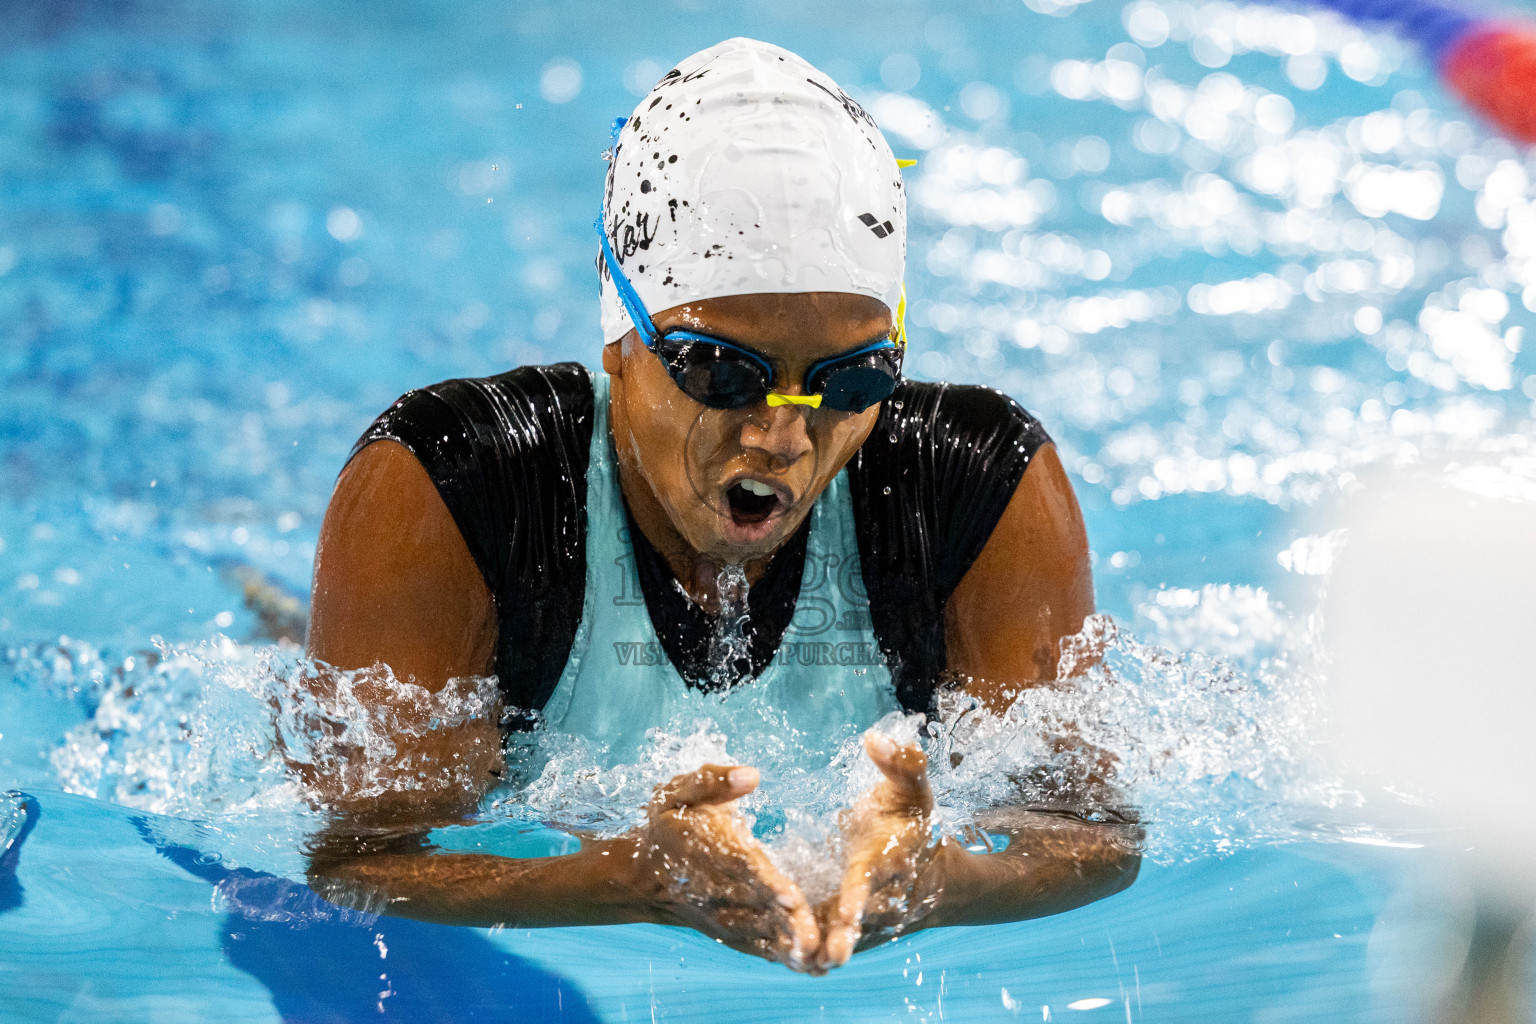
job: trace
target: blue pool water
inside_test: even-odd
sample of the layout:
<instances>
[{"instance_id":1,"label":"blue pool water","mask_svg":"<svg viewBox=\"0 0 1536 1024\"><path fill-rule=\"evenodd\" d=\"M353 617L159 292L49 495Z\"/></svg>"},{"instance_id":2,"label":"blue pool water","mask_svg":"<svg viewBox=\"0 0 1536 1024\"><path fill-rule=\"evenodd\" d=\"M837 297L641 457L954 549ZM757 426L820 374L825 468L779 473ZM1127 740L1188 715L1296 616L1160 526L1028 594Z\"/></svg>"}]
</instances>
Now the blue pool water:
<instances>
[{"instance_id":1,"label":"blue pool water","mask_svg":"<svg viewBox=\"0 0 1536 1024\"><path fill-rule=\"evenodd\" d=\"M1468 120L1408 49L1323 16L1209 0L783 3L727 11L709 4L244 2L127 4L0 4L0 515L0 792L0 887L0 1018L7 1021L832 1020L1410 1020L1439 963L1437 864L1380 794L1355 792L1315 743L1321 678L1312 639L1337 500L1375 466L1442 459L1488 470L1505 489L1536 488L1536 360L1523 333L1536 321L1536 161ZM825 979L802 977L660 926L488 932L370 918L323 904L298 882L306 815L263 743L262 699L273 662L229 572L246 565L302 596L330 487L352 442L377 412L413 385L531 362L597 358L592 223L608 127L673 59L737 33L786 45L828 70L876 115L900 156L910 156L913 375L998 385L1045 420L1074 476L1088 519L1100 606L1124 631L1087 707L1149 820L1149 859L1132 889L1081 911L1032 923L925 933L867 953ZM516 854L562 848L534 811L583 802L556 770L525 808L515 799L448 843ZM944 793L961 806L977 781L954 777Z\"/></svg>"}]
</instances>

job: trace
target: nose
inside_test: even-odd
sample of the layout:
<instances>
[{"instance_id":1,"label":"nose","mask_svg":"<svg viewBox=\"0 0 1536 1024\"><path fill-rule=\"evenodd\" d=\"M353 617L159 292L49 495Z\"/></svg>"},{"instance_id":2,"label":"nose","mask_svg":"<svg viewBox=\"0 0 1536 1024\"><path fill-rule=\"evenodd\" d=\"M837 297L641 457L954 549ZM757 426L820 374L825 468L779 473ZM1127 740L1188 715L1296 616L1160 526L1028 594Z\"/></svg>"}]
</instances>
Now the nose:
<instances>
[{"instance_id":1,"label":"nose","mask_svg":"<svg viewBox=\"0 0 1536 1024\"><path fill-rule=\"evenodd\" d=\"M740 441L743 449L760 451L768 456L776 468L782 468L792 464L812 451L813 445L807 429L805 408L798 406L788 405L769 408L765 405L743 424Z\"/></svg>"}]
</instances>

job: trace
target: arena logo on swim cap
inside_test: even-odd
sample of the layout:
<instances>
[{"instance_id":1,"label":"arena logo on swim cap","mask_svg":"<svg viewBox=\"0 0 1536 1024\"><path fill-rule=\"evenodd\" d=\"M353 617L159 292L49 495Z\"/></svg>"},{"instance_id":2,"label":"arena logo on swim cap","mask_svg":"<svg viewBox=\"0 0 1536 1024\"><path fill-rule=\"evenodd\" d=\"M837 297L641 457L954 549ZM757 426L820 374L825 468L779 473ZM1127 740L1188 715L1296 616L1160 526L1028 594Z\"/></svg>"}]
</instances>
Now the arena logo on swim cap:
<instances>
[{"instance_id":1,"label":"arena logo on swim cap","mask_svg":"<svg viewBox=\"0 0 1536 1024\"><path fill-rule=\"evenodd\" d=\"M906 247L906 197L897 160L872 118L828 76L786 49L738 37L692 55L663 77L626 120L616 121L606 185L602 225L617 261L646 308L657 313L685 302L741 294L828 291L869 295L900 311ZM618 340L634 326L610 275L599 259L604 342Z\"/></svg>"},{"instance_id":2,"label":"arena logo on swim cap","mask_svg":"<svg viewBox=\"0 0 1536 1024\"><path fill-rule=\"evenodd\" d=\"M887 220L882 223L871 213L860 214L858 219L867 226L879 238L884 238L895 233L895 229L891 221Z\"/></svg>"}]
</instances>

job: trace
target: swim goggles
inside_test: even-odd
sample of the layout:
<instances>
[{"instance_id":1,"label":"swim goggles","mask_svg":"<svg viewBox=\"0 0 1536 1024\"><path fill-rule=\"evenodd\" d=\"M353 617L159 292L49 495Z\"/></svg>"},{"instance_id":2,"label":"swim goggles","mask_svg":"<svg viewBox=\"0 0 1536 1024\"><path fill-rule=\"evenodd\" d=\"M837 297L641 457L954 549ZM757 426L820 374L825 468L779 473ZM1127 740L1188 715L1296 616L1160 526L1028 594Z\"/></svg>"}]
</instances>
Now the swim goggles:
<instances>
[{"instance_id":1,"label":"swim goggles","mask_svg":"<svg viewBox=\"0 0 1536 1024\"><path fill-rule=\"evenodd\" d=\"M745 346L678 327L661 333L616 259L600 213L595 226L600 239L602 255L622 303L647 348L657 355L678 387L692 399L711 408L723 410L743 408L765 400L769 406L796 405L859 413L891 396L900 377L904 338L905 289L898 307L893 337L814 362L805 372L805 395L785 394L775 390L776 375L768 357Z\"/></svg>"}]
</instances>

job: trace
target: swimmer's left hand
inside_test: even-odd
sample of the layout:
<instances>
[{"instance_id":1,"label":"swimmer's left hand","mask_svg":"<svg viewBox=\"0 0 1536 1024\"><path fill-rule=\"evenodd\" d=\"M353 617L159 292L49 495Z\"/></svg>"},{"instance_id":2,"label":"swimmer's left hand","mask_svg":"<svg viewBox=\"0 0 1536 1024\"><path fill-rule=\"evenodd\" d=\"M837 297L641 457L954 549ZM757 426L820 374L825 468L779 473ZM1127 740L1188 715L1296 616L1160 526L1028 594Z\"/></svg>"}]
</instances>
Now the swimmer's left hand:
<instances>
[{"instance_id":1,"label":"swimmer's left hand","mask_svg":"<svg viewBox=\"0 0 1536 1024\"><path fill-rule=\"evenodd\" d=\"M840 890L817 909L822 922L823 943L815 959L816 968L823 971L845 964L863 939L871 940L900 932L927 915L939 893L931 866L944 844L930 843L933 799L927 773L926 756L918 745L904 746L872 730L864 735L864 749L885 777L860 798L844 819L845 858Z\"/></svg>"}]
</instances>

